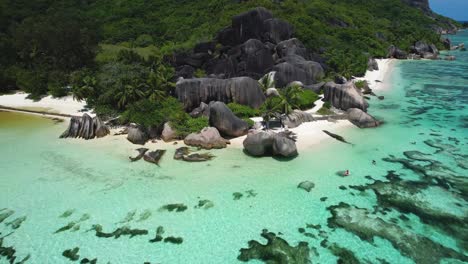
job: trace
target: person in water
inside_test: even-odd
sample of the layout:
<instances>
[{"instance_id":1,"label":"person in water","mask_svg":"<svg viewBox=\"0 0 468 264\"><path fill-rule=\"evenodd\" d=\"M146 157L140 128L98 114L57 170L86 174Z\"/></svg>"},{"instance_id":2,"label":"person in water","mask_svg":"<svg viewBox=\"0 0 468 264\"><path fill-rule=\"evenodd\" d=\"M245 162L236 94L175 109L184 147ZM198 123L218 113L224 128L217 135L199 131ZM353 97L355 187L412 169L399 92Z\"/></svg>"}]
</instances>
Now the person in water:
<instances>
[{"instance_id":1,"label":"person in water","mask_svg":"<svg viewBox=\"0 0 468 264\"><path fill-rule=\"evenodd\" d=\"M349 176L350 172L349 174L349 170L347 170L344 172L344 176Z\"/></svg>"}]
</instances>

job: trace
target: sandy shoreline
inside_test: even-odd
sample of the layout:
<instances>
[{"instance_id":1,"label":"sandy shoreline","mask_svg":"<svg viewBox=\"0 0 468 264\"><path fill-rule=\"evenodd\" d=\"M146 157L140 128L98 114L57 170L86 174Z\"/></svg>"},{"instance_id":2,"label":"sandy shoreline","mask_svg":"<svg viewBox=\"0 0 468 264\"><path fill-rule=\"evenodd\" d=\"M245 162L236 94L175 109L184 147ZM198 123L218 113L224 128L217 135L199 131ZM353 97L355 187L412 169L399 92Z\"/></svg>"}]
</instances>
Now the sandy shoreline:
<instances>
[{"instance_id":1,"label":"sandy shoreline","mask_svg":"<svg viewBox=\"0 0 468 264\"><path fill-rule=\"evenodd\" d=\"M14 94L0 95L0 107L6 110L15 111L15 110L20 111L38 114L47 114L67 117L68 116L80 116L84 113L92 114L88 111L82 111L85 107L86 103L83 101L76 101L70 96L59 98L53 98L52 96L48 96L43 98L39 101L34 101L30 99L27 99L28 94L23 92L19 92Z\"/></svg>"},{"instance_id":2,"label":"sandy shoreline","mask_svg":"<svg viewBox=\"0 0 468 264\"><path fill-rule=\"evenodd\" d=\"M58 117L66 119L71 116L81 116L86 103L76 101L70 96L59 98L46 97L41 100L36 102L26 98L28 94L20 93L0 96L0 109L7 107L2 110L52 117ZM332 139L321 130L328 130L331 132L340 134L345 133L346 129L356 126L347 120L336 120L332 121L322 120L317 121L304 123L298 127L290 129L297 135L297 146L298 150L309 149L330 139ZM364 77L355 79L360 80L367 80L371 89L377 91L387 89L391 86L389 82L389 76L396 60L388 59L377 60L379 67L379 71L367 71ZM120 131L120 129L111 129L111 135L99 140L120 144L131 150L134 145L127 141L125 135L121 135L115 136L114 134ZM157 139L156 143L148 142L145 146L151 148L166 148L175 144L174 142L165 142ZM239 148L243 148L243 142L246 136L230 139L230 147ZM318 100L315 107L305 111L313 114L322 107L323 102ZM177 146L184 145L182 141L177 141ZM261 121L261 118L253 118L256 122ZM93 115L89 111L85 113Z\"/></svg>"}]
</instances>

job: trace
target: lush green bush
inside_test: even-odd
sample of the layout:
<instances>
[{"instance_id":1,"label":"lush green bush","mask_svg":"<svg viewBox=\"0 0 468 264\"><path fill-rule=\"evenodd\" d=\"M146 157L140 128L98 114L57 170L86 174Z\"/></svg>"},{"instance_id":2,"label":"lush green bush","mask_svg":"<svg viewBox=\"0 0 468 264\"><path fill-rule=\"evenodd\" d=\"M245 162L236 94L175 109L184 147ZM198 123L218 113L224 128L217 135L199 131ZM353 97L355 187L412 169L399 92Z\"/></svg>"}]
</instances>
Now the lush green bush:
<instances>
[{"instance_id":1,"label":"lush green bush","mask_svg":"<svg viewBox=\"0 0 468 264\"><path fill-rule=\"evenodd\" d=\"M154 102L147 99L143 99L137 102L130 104L127 110L123 112L121 118L122 122L133 122L142 125L146 127L155 126L159 126L163 125L166 121L176 120L175 125L177 122L177 120L183 119L180 115L184 116L185 112L181 103L176 99L172 97L167 97L165 100L161 101Z\"/></svg>"},{"instance_id":2,"label":"lush green bush","mask_svg":"<svg viewBox=\"0 0 468 264\"><path fill-rule=\"evenodd\" d=\"M134 42L134 45L138 47L146 47L150 45L154 44L154 40L150 35L146 34L143 34L139 36L138 37Z\"/></svg>"},{"instance_id":3,"label":"lush green bush","mask_svg":"<svg viewBox=\"0 0 468 264\"><path fill-rule=\"evenodd\" d=\"M242 118L249 126L250 127L254 126L255 123L252 119L248 118Z\"/></svg>"},{"instance_id":4,"label":"lush green bush","mask_svg":"<svg viewBox=\"0 0 468 264\"><path fill-rule=\"evenodd\" d=\"M356 81L355 84L357 88L362 89L365 87L366 83L366 81L364 80L359 80L361 81Z\"/></svg>"},{"instance_id":5,"label":"lush green bush","mask_svg":"<svg viewBox=\"0 0 468 264\"><path fill-rule=\"evenodd\" d=\"M319 96L315 93L313 91L307 90L303 90L299 95L298 101L297 106L298 104L299 109L304 110L309 109L313 107L316 100L317 101L319 98Z\"/></svg>"},{"instance_id":6,"label":"lush green bush","mask_svg":"<svg viewBox=\"0 0 468 264\"><path fill-rule=\"evenodd\" d=\"M184 138L191 133L197 133L201 131L204 127L209 127L209 122L208 118L203 116L201 117L196 118L192 118L191 116L186 113L181 113L173 118L171 121L172 128L176 130L177 137L183 139Z\"/></svg>"},{"instance_id":7,"label":"lush green bush","mask_svg":"<svg viewBox=\"0 0 468 264\"><path fill-rule=\"evenodd\" d=\"M228 107L234 114L235 115L240 118L247 118L252 117L259 116L260 112L258 111L260 110L254 109L248 106L235 103L230 103L226 105L228 106Z\"/></svg>"}]
</instances>

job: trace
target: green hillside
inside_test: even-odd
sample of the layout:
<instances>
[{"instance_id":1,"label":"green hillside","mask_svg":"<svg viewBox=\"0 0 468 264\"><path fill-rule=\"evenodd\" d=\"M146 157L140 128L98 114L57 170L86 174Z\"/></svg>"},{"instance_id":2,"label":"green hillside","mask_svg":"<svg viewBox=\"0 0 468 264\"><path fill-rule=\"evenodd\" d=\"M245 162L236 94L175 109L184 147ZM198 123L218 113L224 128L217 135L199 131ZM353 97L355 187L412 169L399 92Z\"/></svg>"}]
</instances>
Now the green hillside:
<instances>
[{"instance_id":1,"label":"green hillside","mask_svg":"<svg viewBox=\"0 0 468 264\"><path fill-rule=\"evenodd\" d=\"M116 60L120 50L134 51L148 58L151 52L161 64L161 57L177 51L190 49L198 42L212 39L220 29L230 25L232 16L261 5L272 11L275 16L291 23L295 28L295 36L301 40L309 50L326 59L328 74L338 73L346 75L361 74L365 71L367 58L385 56L387 48L392 44L405 50L418 39L439 44L440 37L434 30L447 27L447 19L435 15L431 17L399 0L257 0L245 1L223 0L202 0L198 1L184 0L116 0L0 0L0 47L3 54L0 60L0 89L19 88L32 93L34 97L50 92L57 96L67 93L62 87L84 74L82 69L86 68L86 75L97 75L105 64ZM100 92L105 93L108 87L102 87ZM155 65L153 61L145 65Z\"/></svg>"}]
</instances>

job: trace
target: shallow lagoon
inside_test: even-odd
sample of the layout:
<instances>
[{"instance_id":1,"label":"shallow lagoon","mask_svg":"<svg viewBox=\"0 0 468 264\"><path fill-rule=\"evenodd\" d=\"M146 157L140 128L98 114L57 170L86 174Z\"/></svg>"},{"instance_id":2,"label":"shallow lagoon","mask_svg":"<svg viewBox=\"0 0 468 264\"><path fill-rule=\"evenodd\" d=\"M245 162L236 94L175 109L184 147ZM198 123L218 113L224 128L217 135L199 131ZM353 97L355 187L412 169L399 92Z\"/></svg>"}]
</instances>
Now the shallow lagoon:
<instances>
[{"instance_id":1,"label":"shallow lagoon","mask_svg":"<svg viewBox=\"0 0 468 264\"><path fill-rule=\"evenodd\" d=\"M311 263L336 263L337 259L376 263L436 263L442 260L448 263L467 261L468 207L467 200L468 132L468 53L456 51L457 61L400 61L395 67L391 88L378 94L386 97L382 102L372 97L369 112L387 121L381 128L364 130L353 128L335 132L345 137L353 146L330 139L290 161L247 157L240 149L231 148L212 152L218 157L207 163L186 163L172 159L174 149L168 150L159 167L145 162L130 163L127 157L134 154L131 147L113 139L88 141L57 139L65 125L40 117L0 112L0 228L3 252L11 253L0 257L0 263L10 263L9 257L16 257L15 263L29 256L25 263L72 263L61 254L68 249L79 248L76 259L97 259L97 263L238 263L239 249L248 247L249 240L267 243L261 235L263 229L273 232L294 248L301 242L308 242L309 256ZM316 185L310 193L296 186L305 180L311 181ZM353 176L342 178L336 172L349 168ZM468 42L468 32L463 32L453 40ZM167 204L181 204L172 211L160 209ZM159 242L154 241L159 226L164 229Z\"/></svg>"}]
</instances>

